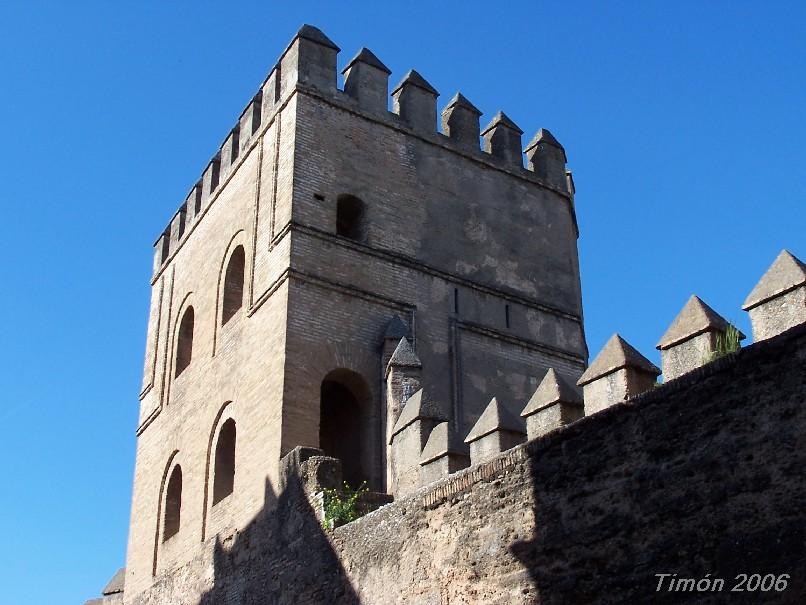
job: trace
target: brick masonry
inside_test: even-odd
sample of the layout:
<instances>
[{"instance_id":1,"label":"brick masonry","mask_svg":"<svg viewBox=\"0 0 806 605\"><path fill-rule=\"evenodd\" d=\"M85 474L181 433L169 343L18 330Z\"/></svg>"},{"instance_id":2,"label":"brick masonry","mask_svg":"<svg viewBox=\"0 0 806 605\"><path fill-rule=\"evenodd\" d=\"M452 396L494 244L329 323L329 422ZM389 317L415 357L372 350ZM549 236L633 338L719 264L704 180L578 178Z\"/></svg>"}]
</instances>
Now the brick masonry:
<instances>
[{"instance_id":1,"label":"brick masonry","mask_svg":"<svg viewBox=\"0 0 806 605\"><path fill-rule=\"evenodd\" d=\"M224 543L208 540L202 553L131 602L140 605L163 603L437 603L801 603L806 597L806 523L802 507L806 494L802 470L806 461L806 328L800 327L712 363L652 391L508 451L490 461L459 472L334 531L323 531L294 476L279 497L266 498L276 506ZM786 591L705 594L655 591L659 573L724 578L729 589L738 573L790 574Z\"/></svg>"},{"instance_id":2,"label":"brick masonry","mask_svg":"<svg viewBox=\"0 0 806 605\"><path fill-rule=\"evenodd\" d=\"M575 380L588 360L582 321L573 196L565 184L564 165L553 182L516 162L468 146L459 129L446 135L423 127L422 95L406 93L404 103L417 117L416 124L376 106L375 95L348 94L336 88L336 46L307 25L292 41L156 243L126 570L126 600L204 555L211 539L229 540L275 502L281 457L297 446L319 446L321 384L331 372L347 370L363 380L359 442L361 471L375 491L387 490L385 433L387 422L383 359L384 331L395 315L405 320L423 363L423 381L458 431L467 431L482 411L492 390L517 414L550 365ZM234 492L214 506L211 498L214 449L220 427L231 418L237 426ZM222 326L223 276L229 259L239 245L245 252L244 305ZM343 193L359 197L365 204L363 236L353 239L337 234L337 200ZM166 483L177 464L182 470L181 522L178 533L163 541ZM175 373L180 320L191 306L194 312L192 360L183 373ZM359 79L359 87L383 85L386 75Z\"/></svg>"}]
</instances>

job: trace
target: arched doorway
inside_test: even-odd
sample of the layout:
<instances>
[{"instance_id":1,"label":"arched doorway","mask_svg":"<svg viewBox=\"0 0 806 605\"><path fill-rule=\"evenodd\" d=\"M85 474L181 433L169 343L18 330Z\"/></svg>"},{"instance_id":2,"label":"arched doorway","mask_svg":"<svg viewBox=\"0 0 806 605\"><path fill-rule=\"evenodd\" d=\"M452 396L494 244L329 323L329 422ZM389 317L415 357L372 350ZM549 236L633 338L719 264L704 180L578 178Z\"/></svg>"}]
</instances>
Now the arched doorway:
<instances>
[{"instance_id":1,"label":"arched doorway","mask_svg":"<svg viewBox=\"0 0 806 605\"><path fill-rule=\"evenodd\" d=\"M369 418L368 409L371 395L366 382L361 375L347 369L338 369L329 373L322 381L320 395L320 432L319 439L320 447L327 455L341 459L344 480L354 489L366 480L369 484L370 452L367 441L370 434L368 423Z\"/></svg>"}]
</instances>

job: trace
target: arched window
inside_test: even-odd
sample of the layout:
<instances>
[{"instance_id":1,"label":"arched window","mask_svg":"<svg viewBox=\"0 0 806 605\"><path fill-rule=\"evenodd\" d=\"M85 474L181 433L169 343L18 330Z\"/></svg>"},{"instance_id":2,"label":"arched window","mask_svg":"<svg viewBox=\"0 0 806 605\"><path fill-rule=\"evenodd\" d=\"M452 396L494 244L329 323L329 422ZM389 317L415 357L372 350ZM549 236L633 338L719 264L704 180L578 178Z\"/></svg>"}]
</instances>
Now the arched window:
<instances>
[{"instance_id":1,"label":"arched window","mask_svg":"<svg viewBox=\"0 0 806 605\"><path fill-rule=\"evenodd\" d=\"M358 198L353 195L339 195L337 199L337 211L336 230L337 234L354 240L363 240L365 236L364 203Z\"/></svg>"},{"instance_id":2,"label":"arched window","mask_svg":"<svg viewBox=\"0 0 806 605\"><path fill-rule=\"evenodd\" d=\"M244 247L239 245L232 254L226 268L224 282L222 312L222 326L242 308L243 302L245 256Z\"/></svg>"},{"instance_id":3,"label":"arched window","mask_svg":"<svg viewBox=\"0 0 806 605\"><path fill-rule=\"evenodd\" d=\"M194 320L194 310L191 305L186 310L181 320L177 338L175 370L175 376L179 376L191 362L193 342Z\"/></svg>"},{"instance_id":4,"label":"arched window","mask_svg":"<svg viewBox=\"0 0 806 605\"><path fill-rule=\"evenodd\" d=\"M235 471L236 424L234 420L230 418L223 425L219 434L216 446L215 453L213 488L213 506L233 492Z\"/></svg>"},{"instance_id":5,"label":"arched window","mask_svg":"<svg viewBox=\"0 0 806 605\"><path fill-rule=\"evenodd\" d=\"M182 491L182 471L180 466L176 465L171 473L166 490L165 501L165 508L163 532L163 542L178 533L180 526Z\"/></svg>"}]
</instances>

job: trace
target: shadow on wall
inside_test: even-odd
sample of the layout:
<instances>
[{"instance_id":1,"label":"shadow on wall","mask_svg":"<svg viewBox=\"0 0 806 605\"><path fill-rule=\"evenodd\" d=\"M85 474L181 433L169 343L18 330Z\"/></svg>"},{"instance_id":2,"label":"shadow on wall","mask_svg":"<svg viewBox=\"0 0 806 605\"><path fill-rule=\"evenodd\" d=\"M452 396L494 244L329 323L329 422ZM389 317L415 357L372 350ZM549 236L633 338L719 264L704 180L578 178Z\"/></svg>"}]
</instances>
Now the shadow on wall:
<instances>
[{"instance_id":1,"label":"shadow on wall","mask_svg":"<svg viewBox=\"0 0 806 605\"><path fill-rule=\"evenodd\" d=\"M214 587L202 596L199 603L203 605L266 605L327 604L350 605L360 603L347 578L343 568L308 500L299 473L287 472L281 494L277 498L270 484L266 481L266 508L234 540L232 544L225 546L217 541L214 553Z\"/></svg>"},{"instance_id":2,"label":"shadow on wall","mask_svg":"<svg viewBox=\"0 0 806 605\"><path fill-rule=\"evenodd\" d=\"M533 488L535 533L532 539L513 544L510 550L526 567L538 591L540 605L576 603L803 603L806 595L806 481L803 474L806 467L806 329L798 329L772 342L757 344L731 357L714 363L623 405L616 406L529 444L529 471ZM769 578L760 586L753 574ZM771 577L781 581L777 591Z\"/></svg>"}]
</instances>

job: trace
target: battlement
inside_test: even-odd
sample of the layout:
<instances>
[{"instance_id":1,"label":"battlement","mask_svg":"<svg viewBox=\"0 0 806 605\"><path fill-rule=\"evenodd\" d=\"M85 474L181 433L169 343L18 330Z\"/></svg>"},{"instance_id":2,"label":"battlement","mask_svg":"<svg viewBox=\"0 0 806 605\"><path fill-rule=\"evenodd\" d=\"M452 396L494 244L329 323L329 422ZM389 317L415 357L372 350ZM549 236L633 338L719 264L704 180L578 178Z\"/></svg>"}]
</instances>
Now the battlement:
<instances>
[{"instance_id":1,"label":"battlement","mask_svg":"<svg viewBox=\"0 0 806 605\"><path fill-rule=\"evenodd\" d=\"M479 122L482 112L460 93L456 93L439 114L441 128L437 129L437 90L415 70L408 71L397 85L389 92L390 70L367 48L360 49L342 69L343 85L340 89L337 82L337 56L340 50L322 31L310 25L303 25L286 48L219 147L171 220L155 242L153 273L155 278L193 230L206 211L293 94L299 91L319 96L347 110L447 149L552 190L572 202L574 191L563 148L547 129L541 128L524 150L521 139L523 131L500 110L484 129L480 129ZM393 109L388 110L390 95ZM525 168L523 158L525 152L527 160Z\"/></svg>"},{"instance_id":2,"label":"battlement","mask_svg":"<svg viewBox=\"0 0 806 605\"><path fill-rule=\"evenodd\" d=\"M648 393L658 387L676 383L684 376L689 383L700 374L718 370L735 357L745 336L697 296L692 296L658 342L662 360L662 371L616 333L579 378L570 377L550 367L518 417L501 404L494 393L484 411L462 441L442 414L440 406L431 400L422 388L408 399L400 400L400 390L389 389L388 409L394 410L395 427L392 432L390 453L393 493L396 499L464 468L490 460L504 452L581 419ZM806 264L784 249L749 295L743 307L749 312L757 342L806 326ZM407 340L403 337L396 351L418 361L416 365L417 387L422 366ZM387 373L397 373L397 382L405 381L415 364L406 367L391 361ZM656 382L662 372L664 383Z\"/></svg>"}]
</instances>

